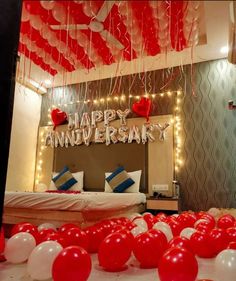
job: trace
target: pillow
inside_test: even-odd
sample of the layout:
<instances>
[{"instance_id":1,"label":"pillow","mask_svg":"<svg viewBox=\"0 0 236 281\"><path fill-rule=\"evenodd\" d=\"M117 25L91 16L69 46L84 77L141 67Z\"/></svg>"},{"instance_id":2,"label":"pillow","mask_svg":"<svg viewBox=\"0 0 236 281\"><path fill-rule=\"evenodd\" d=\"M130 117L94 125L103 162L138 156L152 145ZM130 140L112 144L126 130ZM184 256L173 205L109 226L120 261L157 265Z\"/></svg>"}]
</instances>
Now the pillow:
<instances>
[{"instance_id":1,"label":"pillow","mask_svg":"<svg viewBox=\"0 0 236 281\"><path fill-rule=\"evenodd\" d=\"M106 181L109 185L113 192L115 192L119 193L123 192L132 185L134 184L134 183L133 179L130 178L128 174L124 169L123 167L118 167L116 170L107 177L106 176Z\"/></svg>"},{"instance_id":2,"label":"pillow","mask_svg":"<svg viewBox=\"0 0 236 281\"><path fill-rule=\"evenodd\" d=\"M78 182L74 184L70 189L72 191L78 191L83 192L83 185L84 171L79 171L81 172L72 173L72 175L77 181ZM51 179L51 181L50 185L49 190L57 190L57 189L53 181ZM59 174L55 172L53 172L53 177L54 177Z\"/></svg>"},{"instance_id":3,"label":"pillow","mask_svg":"<svg viewBox=\"0 0 236 281\"><path fill-rule=\"evenodd\" d=\"M58 190L62 190L65 191L71 188L77 181L70 172L68 168L69 167L64 167L62 171L59 174L52 178L52 182L53 181L55 185Z\"/></svg>"},{"instance_id":4,"label":"pillow","mask_svg":"<svg viewBox=\"0 0 236 281\"><path fill-rule=\"evenodd\" d=\"M134 181L134 184L132 185L123 192L128 193L138 193L139 191L141 175L142 171L140 170L132 172L128 172L129 177ZM105 179L105 192L113 192L113 191L107 181ZM105 178L106 178L112 174L110 173L105 173Z\"/></svg>"}]
</instances>

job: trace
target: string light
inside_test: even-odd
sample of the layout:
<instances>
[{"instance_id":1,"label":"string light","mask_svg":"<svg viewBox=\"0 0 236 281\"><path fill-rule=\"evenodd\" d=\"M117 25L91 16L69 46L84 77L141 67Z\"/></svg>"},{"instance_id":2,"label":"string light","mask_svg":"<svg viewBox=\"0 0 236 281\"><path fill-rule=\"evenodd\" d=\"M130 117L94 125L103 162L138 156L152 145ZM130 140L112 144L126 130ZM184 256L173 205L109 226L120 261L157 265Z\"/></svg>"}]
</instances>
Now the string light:
<instances>
[{"instance_id":1,"label":"string light","mask_svg":"<svg viewBox=\"0 0 236 281\"><path fill-rule=\"evenodd\" d=\"M179 90L177 91L171 91L158 93L150 94L146 93L143 95L142 96L138 95L134 95L130 94L129 96L123 95L119 97L120 96L116 96L112 98L114 99L113 100L118 101L120 100L123 101L128 97L130 99L134 98L137 100L138 100L142 97L143 97L147 98L151 96L153 99L159 96L161 97L168 96L173 96L171 95L175 93L178 95L176 96L180 96L183 93ZM107 97L105 100L105 98L102 98L99 100L96 99L91 101L90 99L84 100L82 101L78 100L74 102L70 102L62 104L54 105L51 106L48 110L49 114L51 111L52 109L57 108L62 106L67 107L77 103L82 103L86 104L90 102L93 102L94 104L98 104L99 102L104 103L105 101L111 101L112 99L111 97ZM180 99L178 98L177 101L178 105L180 103ZM52 117L50 116L52 115L48 114L48 117ZM177 106L176 109L177 111Z\"/></svg>"},{"instance_id":2,"label":"string light","mask_svg":"<svg viewBox=\"0 0 236 281\"><path fill-rule=\"evenodd\" d=\"M43 159L43 151L45 150L46 146L44 144L44 139L45 133L51 128L47 126L41 129L43 130L40 133L40 142L38 150L37 159L36 169L35 186L39 184L41 182L42 172L42 166L44 162Z\"/></svg>"},{"instance_id":3,"label":"string light","mask_svg":"<svg viewBox=\"0 0 236 281\"><path fill-rule=\"evenodd\" d=\"M175 171L177 174L180 170L180 169L184 162L182 158L181 157L182 144L181 133L182 124L181 123L180 111L182 99L181 97L182 93L179 89L176 93L177 93L176 100L175 98L176 104L174 109L175 111L174 130L175 151Z\"/></svg>"},{"instance_id":4,"label":"string light","mask_svg":"<svg viewBox=\"0 0 236 281\"><path fill-rule=\"evenodd\" d=\"M146 97L146 98L150 96L154 99L157 97L163 97L165 96L170 97L174 94L176 94L175 98L174 115L176 116L169 121L174 125L174 133L175 151L174 156L175 154L175 172L179 171L184 162L182 158L181 157L182 145L182 141L181 137L182 127L180 113L181 106L182 100L182 93L181 89L176 91L171 91L158 93L154 93L150 94L146 93L142 96L129 94L128 96L123 95L121 96L115 96L112 98L111 97L97 99L92 100L93 105L94 104L105 103L105 99L108 103L109 101L113 100L117 102L120 100L120 101L124 101L126 98L130 99L134 99L138 100L142 97ZM77 103L82 103L86 104L90 102L91 102L91 100L87 99L88 100L80 101L78 100L74 102L65 103L65 104L52 105L48 110L49 113L53 109L62 106L66 107ZM39 156L42 157L42 152L45 148L44 146L40 146ZM35 184L40 181L40 177L36 177ZM51 127L52 123L51 120L49 120L47 124ZM51 119L51 114L48 114L49 119ZM38 161L38 165L42 165L43 164Z\"/></svg>"}]
</instances>

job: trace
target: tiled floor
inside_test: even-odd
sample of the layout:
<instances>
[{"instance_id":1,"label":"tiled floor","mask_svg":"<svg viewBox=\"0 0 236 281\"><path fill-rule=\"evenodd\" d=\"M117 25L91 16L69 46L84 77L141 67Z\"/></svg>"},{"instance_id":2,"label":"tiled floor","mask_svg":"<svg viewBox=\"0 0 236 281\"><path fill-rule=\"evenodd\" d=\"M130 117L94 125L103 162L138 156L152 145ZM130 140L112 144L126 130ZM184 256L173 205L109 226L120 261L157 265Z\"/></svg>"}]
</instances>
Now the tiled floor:
<instances>
[{"instance_id":1,"label":"tiled floor","mask_svg":"<svg viewBox=\"0 0 236 281\"><path fill-rule=\"evenodd\" d=\"M128 264L128 269L122 272L117 273L113 273L105 272L98 266L97 256L92 254L93 269L90 276L88 281L135 281L159 281L157 274L157 270L153 269L140 269L136 261L132 257ZM26 271L26 264L12 265L8 263L0 263L0 281L33 281L28 275ZM199 259L199 272L198 279L206 279L215 280L214 275L214 259Z\"/></svg>"}]
</instances>

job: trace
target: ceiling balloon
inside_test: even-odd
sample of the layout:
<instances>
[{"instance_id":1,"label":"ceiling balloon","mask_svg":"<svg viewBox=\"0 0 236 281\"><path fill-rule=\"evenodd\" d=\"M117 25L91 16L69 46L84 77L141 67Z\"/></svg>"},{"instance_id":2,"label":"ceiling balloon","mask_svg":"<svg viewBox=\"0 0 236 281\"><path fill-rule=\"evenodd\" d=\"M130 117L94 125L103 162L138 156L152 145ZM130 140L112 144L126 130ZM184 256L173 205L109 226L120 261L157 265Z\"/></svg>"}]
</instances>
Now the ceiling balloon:
<instances>
[{"instance_id":1,"label":"ceiling balloon","mask_svg":"<svg viewBox=\"0 0 236 281\"><path fill-rule=\"evenodd\" d=\"M78 68L88 69L102 65L107 65L124 60L130 61L139 57L150 56L155 56L161 53L165 53L170 50L181 51L186 48L199 44L199 23L201 4L194 1L153 1L145 0L143 1L59 1L23 1L21 24L21 45L19 48L19 53L29 58L36 64L44 70L51 74L65 71L70 72ZM32 59L31 53L36 53L34 54L42 59Z\"/></svg>"}]
</instances>

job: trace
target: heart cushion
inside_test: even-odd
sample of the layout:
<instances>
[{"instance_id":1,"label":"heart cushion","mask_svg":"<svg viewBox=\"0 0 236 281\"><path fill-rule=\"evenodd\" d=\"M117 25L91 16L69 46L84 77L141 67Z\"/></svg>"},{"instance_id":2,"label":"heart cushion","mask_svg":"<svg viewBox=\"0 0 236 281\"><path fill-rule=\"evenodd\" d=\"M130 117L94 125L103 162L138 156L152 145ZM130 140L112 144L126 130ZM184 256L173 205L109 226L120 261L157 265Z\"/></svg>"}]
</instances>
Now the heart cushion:
<instances>
[{"instance_id":1,"label":"heart cushion","mask_svg":"<svg viewBox=\"0 0 236 281\"><path fill-rule=\"evenodd\" d=\"M148 98L143 97L140 99L141 100L134 103L133 103L132 107L132 111L138 115L139 116L146 117L148 122L152 104L151 100Z\"/></svg>"},{"instance_id":2,"label":"heart cushion","mask_svg":"<svg viewBox=\"0 0 236 281\"><path fill-rule=\"evenodd\" d=\"M65 124L67 121L67 116L66 112L59 110L61 109L56 108L51 111L51 118L54 125L54 129L59 125Z\"/></svg>"}]
</instances>

